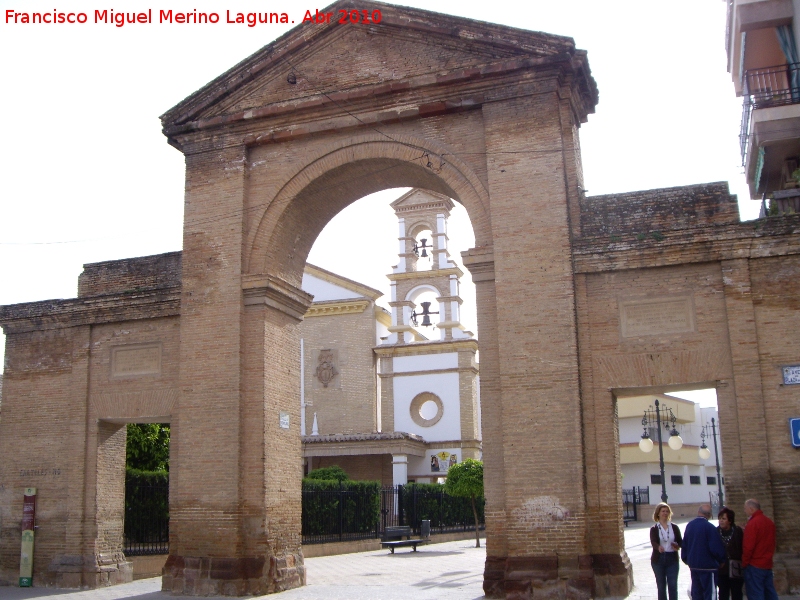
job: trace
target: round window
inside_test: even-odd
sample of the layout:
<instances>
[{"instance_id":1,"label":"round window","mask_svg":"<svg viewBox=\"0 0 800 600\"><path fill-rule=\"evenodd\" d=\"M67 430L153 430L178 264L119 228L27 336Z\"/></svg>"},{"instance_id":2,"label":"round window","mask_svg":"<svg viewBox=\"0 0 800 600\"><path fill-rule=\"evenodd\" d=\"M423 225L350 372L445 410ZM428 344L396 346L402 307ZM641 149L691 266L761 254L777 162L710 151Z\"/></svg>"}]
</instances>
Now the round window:
<instances>
[{"instance_id":1,"label":"round window","mask_svg":"<svg viewBox=\"0 0 800 600\"><path fill-rule=\"evenodd\" d=\"M418 425L424 427L429 427L437 423L443 417L443 404L440 398L434 394L429 392L424 392L417 395L412 401L410 407L410 415L413 421Z\"/></svg>"}]
</instances>

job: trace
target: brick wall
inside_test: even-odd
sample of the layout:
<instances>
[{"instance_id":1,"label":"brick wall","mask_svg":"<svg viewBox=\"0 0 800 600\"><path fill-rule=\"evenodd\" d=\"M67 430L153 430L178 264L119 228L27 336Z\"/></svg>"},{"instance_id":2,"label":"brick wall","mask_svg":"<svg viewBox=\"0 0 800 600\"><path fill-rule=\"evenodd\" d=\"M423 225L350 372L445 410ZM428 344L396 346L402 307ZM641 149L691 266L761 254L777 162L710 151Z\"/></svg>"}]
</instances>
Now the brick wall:
<instances>
[{"instance_id":1,"label":"brick wall","mask_svg":"<svg viewBox=\"0 0 800 600\"><path fill-rule=\"evenodd\" d=\"M352 480L361 480L380 481L382 486L393 486L392 463L392 457L388 454L375 454L371 455L324 457L314 457L310 459L312 469L338 465L344 470Z\"/></svg>"},{"instance_id":2,"label":"brick wall","mask_svg":"<svg viewBox=\"0 0 800 600\"><path fill-rule=\"evenodd\" d=\"M639 191L627 193L585 197L580 202L581 210L580 215L581 235L585 237L602 236L609 238L626 234L651 234L657 232L740 222L736 196L729 194L727 182L705 184Z\"/></svg>"},{"instance_id":3,"label":"brick wall","mask_svg":"<svg viewBox=\"0 0 800 600\"><path fill-rule=\"evenodd\" d=\"M299 326L301 336L304 340L305 366L305 401L311 405L306 408L306 434L310 436L315 412L318 420L320 434L332 434L369 433L377 431L377 392L375 359L372 349L376 342L376 324L373 305L371 301L363 312L306 318ZM320 350L332 350L335 354L335 366L339 374L325 387L316 375Z\"/></svg>"},{"instance_id":4,"label":"brick wall","mask_svg":"<svg viewBox=\"0 0 800 600\"><path fill-rule=\"evenodd\" d=\"M181 252L173 252L163 254L86 264L78 280L78 296L83 297L130 292L176 286L180 286L181 276Z\"/></svg>"}]
</instances>

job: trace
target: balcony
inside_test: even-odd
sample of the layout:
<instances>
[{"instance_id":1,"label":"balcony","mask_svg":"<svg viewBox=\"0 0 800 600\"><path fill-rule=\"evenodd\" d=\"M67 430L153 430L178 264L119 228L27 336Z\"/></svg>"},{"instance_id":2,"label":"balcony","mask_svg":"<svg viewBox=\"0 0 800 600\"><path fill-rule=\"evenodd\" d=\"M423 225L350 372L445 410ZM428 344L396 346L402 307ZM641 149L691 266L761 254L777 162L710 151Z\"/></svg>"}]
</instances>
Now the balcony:
<instances>
[{"instance_id":1,"label":"balcony","mask_svg":"<svg viewBox=\"0 0 800 600\"><path fill-rule=\"evenodd\" d=\"M800 62L746 70L744 74L742 91L744 98L740 138L741 155L752 197L759 197L764 194L798 185L790 177L792 170L787 170L788 161L797 162L800 152Z\"/></svg>"}]
</instances>

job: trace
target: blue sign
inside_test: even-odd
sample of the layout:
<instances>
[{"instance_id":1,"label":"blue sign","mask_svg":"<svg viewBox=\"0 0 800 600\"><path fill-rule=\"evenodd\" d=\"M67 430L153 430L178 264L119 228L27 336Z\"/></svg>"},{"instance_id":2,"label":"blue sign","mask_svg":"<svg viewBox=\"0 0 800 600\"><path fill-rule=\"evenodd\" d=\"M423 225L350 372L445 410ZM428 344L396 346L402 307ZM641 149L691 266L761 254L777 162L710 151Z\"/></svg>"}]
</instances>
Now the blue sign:
<instances>
[{"instance_id":1,"label":"blue sign","mask_svg":"<svg viewBox=\"0 0 800 600\"><path fill-rule=\"evenodd\" d=\"M793 418L789 420L791 432L792 440L792 445L797 448L800 448L800 418Z\"/></svg>"}]
</instances>

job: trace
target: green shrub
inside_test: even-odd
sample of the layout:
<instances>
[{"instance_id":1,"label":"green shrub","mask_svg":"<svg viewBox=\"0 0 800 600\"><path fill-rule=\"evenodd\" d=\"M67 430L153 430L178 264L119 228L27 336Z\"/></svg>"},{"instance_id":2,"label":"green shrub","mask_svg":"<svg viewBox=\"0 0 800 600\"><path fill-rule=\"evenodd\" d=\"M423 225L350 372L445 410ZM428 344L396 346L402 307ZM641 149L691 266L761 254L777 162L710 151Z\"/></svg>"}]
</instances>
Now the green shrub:
<instances>
[{"instance_id":1,"label":"green shrub","mask_svg":"<svg viewBox=\"0 0 800 600\"><path fill-rule=\"evenodd\" d=\"M346 481L350 479L346 472L340 467L335 465L333 466L320 468L312 470L306 477L307 479L318 480L325 480Z\"/></svg>"}]
</instances>

